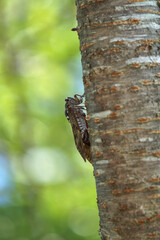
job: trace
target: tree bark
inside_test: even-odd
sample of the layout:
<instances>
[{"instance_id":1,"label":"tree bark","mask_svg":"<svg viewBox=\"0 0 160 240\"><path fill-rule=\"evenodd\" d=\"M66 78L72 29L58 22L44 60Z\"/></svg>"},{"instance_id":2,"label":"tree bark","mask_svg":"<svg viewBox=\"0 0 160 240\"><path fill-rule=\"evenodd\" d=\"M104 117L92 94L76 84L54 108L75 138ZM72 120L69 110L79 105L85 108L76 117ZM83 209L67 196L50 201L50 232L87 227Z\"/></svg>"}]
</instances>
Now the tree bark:
<instances>
[{"instance_id":1,"label":"tree bark","mask_svg":"<svg viewBox=\"0 0 160 240\"><path fill-rule=\"evenodd\" d=\"M100 219L100 235L103 240L131 240L160 239L160 124L160 41L159 37L160 29L160 14L158 5L156 0L145 1L141 0L76 0L77 9L78 31L80 42L80 48L82 57L83 75L90 136L92 156L96 183L99 213Z\"/></svg>"}]
</instances>

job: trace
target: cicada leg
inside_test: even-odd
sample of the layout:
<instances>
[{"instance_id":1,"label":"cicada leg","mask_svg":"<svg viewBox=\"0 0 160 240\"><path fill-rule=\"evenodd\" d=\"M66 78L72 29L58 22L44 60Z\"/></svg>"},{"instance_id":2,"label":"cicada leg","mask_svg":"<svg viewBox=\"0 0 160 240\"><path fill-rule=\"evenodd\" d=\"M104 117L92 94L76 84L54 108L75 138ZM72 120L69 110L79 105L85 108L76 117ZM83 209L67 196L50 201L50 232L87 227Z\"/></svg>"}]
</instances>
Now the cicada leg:
<instances>
[{"instance_id":1,"label":"cicada leg","mask_svg":"<svg viewBox=\"0 0 160 240\"><path fill-rule=\"evenodd\" d=\"M77 102L77 104L81 104L83 102L84 94L83 95L75 94L74 97ZM81 98L78 98L79 97Z\"/></svg>"}]
</instances>

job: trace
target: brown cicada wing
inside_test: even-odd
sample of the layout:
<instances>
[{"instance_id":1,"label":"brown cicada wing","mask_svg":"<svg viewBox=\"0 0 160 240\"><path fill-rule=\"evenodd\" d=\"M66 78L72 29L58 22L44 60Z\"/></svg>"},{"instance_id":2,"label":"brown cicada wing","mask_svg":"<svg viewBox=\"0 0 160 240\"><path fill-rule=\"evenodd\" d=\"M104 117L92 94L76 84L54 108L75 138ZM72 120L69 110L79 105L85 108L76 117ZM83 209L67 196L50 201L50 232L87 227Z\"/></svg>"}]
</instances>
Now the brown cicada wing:
<instances>
[{"instance_id":1,"label":"brown cicada wing","mask_svg":"<svg viewBox=\"0 0 160 240\"><path fill-rule=\"evenodd\" d=\"M66 101L65 108L65 114L67 118L71 125L73 133L76 146L81 155L85 162L86 160L87 159L90 163L91 161L90 143L88 129L88 124L86 120L86 116L83 110L86 109L82 106L79 105L82 103L82 98L78 99L78 96L83 97L77 94L74 97L76 98L69 97L66 99L64 100Z\"/></svg>"},{"instance_id":2,"label":"brown cicada wing","mask_svg":"<svg viewBox=\"0 0 160 240\"><path fill-rule=\"evenodd\" d=\"M91 160L91 154L90 143L88 129L85 129L83 136L83 147L85 150L85 158L91 163L92 163Z\"/></svg>"},{"instance_id":3,"label":"brown cicada wing","mask_svg":"<svg viewBox=\"0 0 160 240\"><path fill-rule=\"evenodd\" d=\"M68 113L69 121L71 125L73 134L74 135L74 139L77 149L81 155L84 160L85 162L86 160L85 151L84 147L82 131L80 123L80 119L84 116L81 115L81 112L76 109L76 110L73 108L69 106L68 109Z\"/></svg>"}]
</instances>

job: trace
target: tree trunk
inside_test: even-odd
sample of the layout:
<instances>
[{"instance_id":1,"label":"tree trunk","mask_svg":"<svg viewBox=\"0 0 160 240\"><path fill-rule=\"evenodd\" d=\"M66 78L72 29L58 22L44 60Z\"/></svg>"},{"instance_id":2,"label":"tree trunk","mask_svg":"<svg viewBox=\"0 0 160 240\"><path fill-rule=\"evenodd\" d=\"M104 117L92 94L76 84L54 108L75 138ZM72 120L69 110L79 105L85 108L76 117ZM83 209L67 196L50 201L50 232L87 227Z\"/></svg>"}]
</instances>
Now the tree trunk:
<instances>
[{"instance_id":1,"label":"tree trunk","mask_svg":"<svg viewBox=\"0 0 160 240\"><path fill-rule=\"evenodd\" d=\"M83 77L90 135L91 147L98 199L98 203L100 219L100 235L103 240L131 240L160 239L160 210L159 206L160 202L160 115L159 111L160 101L160 42L159 38L160 28L159 22L160 16L159 8L155 0L146 1L142 0L76 0L78 25L77 29L80 41L80 48L82 56Z\"/></svg>"}]
</instances>

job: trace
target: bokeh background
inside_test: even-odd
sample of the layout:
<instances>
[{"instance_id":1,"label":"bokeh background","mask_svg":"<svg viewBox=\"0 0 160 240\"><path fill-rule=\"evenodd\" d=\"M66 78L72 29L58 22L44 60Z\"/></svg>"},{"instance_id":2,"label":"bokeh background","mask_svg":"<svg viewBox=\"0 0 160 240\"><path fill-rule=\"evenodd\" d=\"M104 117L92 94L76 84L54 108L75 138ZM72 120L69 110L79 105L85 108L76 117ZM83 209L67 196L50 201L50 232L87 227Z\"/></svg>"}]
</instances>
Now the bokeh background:
<instances>
[{"instance_id":1,"label":"bokeh background","mask_svg":"<svg viewBox=\"0 0 160 240\"><path fill-rule=\"evenodd\" d=\"M75 147L71 129L64 115L64 99L77 93L83 94L82 75L79 48L79 41L76 32L72 32L71 28L76 27L76 9L74 0L0 0L0 105L0 240L98 240L99 219L96 203L96 195L95 182L91 165L83 161Z\"/></svg>"}]
</instances>

